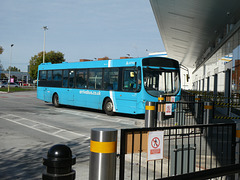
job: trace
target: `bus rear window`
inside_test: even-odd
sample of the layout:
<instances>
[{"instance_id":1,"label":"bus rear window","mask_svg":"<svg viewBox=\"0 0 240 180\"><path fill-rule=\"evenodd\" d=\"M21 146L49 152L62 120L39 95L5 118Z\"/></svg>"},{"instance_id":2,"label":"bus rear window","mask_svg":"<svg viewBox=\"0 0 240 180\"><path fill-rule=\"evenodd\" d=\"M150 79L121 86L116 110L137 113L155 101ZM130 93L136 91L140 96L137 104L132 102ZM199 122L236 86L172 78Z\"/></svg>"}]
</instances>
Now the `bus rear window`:
<instances>
[{"instance_id":1,"label":"bus rear window","mask_svg":"<svg viewBox=\"0 0 240 180\"><path fill-rule=\"evenodd\" d=\"M48 73L44 70L43 71L39 71L39 80L46 80L47 78L46 74Z\"/></svg>"}]
</instances>

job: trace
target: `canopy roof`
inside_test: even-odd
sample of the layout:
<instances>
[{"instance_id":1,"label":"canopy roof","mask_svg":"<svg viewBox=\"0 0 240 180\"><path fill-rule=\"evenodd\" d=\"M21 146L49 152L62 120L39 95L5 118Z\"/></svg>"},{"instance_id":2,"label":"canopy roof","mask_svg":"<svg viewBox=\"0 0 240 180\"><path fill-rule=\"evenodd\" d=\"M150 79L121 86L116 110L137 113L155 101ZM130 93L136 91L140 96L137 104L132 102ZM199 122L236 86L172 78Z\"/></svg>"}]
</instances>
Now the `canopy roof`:
<instances>
[{"instance_id":1,"label":"canopy roof","mask_svg":"<svg viewBox=\"0 0 240 180\"><path fill-rule=\"evenodd\" d=\"M189 67L196 67L196 62L203 58L204 54L206 54L214 48L217 40L222 37L231 30L231 27L239 20L240 16L240 0L150 0L151 5L158 25L165 48L169 57L178 60L182 64Z\"/></svg>"}]
</instances>

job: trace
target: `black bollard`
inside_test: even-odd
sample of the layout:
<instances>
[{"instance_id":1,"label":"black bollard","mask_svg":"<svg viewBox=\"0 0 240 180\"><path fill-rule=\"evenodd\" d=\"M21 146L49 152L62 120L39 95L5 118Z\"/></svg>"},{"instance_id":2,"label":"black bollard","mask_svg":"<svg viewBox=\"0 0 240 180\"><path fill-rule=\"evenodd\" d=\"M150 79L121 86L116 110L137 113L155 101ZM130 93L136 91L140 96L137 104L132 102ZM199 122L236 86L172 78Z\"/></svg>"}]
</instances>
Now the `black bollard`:
<instances>
[{"instance_id":1,"label":"black bollard","mask_svg":"<svg viewBox=\"0 0 240 180\"><path fill-rule=\"evenodd\" d=\"M47 167L45 171L43 172L42 177L43 180L74 180L76 176L76 174L74 170L72 170L72 165L76 164L76 156L74 155L72 155L72 151L71 150L68 146L60 144L59 144L52 146L49 150L47 155L48 156L43 158L43 165L45 165Z\"/></svg>"}]
</instances>

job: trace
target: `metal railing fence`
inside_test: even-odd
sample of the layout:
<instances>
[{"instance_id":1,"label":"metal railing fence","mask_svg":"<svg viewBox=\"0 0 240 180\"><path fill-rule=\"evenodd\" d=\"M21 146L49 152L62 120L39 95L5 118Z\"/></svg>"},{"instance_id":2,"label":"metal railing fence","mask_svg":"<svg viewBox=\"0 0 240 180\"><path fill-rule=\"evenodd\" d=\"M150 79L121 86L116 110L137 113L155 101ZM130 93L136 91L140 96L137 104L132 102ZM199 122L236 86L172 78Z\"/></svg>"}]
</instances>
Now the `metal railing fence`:
<instances>
[{"instance_id":1,"label":"metal railing fence","mask_svg":"<svg viewBox=\"0 0 240 180\"><path fill-rule=\"evenodd\" d=\"M231 92L230 97L225 97L224 93L223 92L219 92L216 94L215 94L212 92L206 92L194 91L190 91L182 90L182 94L181 96L182 100L189 101L193 100L193 98L197 96L201 97L201 101L210 101L214 102L215 109L220 108L220 110L225 109L228 113L225 114L229 115L229 112L236 113L234 114L240 115L240 94L238 93L232 93Z\"/></svg>"},{"instance_id":2,"label":"metal railing fence","mask_svg":"<svg viewBox=\"0 0 240 180\"><path fill-rule=\"evenodd\" d=\"M236 174L237 173L240 173L240 164L233 164L235 165L230 165L222 167L200 171L192 173L185 174L174 176L158 179L156 180L181 180L192 179L197 180L210 179L214 178L214 180L223 179L232 180L239 179L239 178L238 174L237 174L237 177Z\"/></svg>"},{"instance_id":3,"label":"metal railing fence","mask_svg":"<svg viewBox=\"0 0 240 180\"><path fill-rule=\"evenodd\" d=\"M147 128L129 129L121 129L120 163L119 180L129 179L131 180L139 179L137 180L146 179L158 179L173 176L216 168L234 164L235 160L235 150L236 124L211 124L207 125L180 126L170 127ZM147 134L151 131L164 131L164 153L162 160L147 161Z\"/></svg>"},{"instance_id":4,"label":"metal railing fence","mask_svg":"<svg viewBox=\"0 0 240 180\"><path fill-rule=\"evenodd\" d=\"M185 102L157 102L157 113L163 113L163 118L157 120L157 127L168 126L177 126L190 125L203 124L204 110L204 104L205 103L201 102L183 101ZM165 112L169 111L166 109L170 107L170 108L173 111L168 113ZM158 117L158 115L155 116Z\"/></svg>"}]
</instances>

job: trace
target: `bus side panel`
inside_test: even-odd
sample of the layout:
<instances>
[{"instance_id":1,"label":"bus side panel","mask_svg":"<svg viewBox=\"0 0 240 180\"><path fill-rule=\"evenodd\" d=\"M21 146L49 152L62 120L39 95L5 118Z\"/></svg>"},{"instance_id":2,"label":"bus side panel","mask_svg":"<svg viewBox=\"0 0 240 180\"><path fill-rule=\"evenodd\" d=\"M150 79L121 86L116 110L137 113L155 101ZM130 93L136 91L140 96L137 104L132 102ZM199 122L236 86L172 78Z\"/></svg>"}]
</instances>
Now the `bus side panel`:
<instances>
[{"instance_id":1,"label":"bus side panel","mask_svg":"<svg viewBox=\"0 0 240 180\"><path fill-rule=\"evenodd\" d=\"M131 92L115 92L116 95L115 99L116 97L117 111L117 112L133 114L136 114L137 104L137 93Z\"/></svg>"},{"instance_id":2,"label":"bus side panel","mask_svg":"<svg viewBox=\"0 0 240 180\"><path fill-rule=\"evenodd\" d=\"M54 88L42 87L38 87L37 90L37 98L46 102L52 102L52 100L53 92L57 92L56 91Z\"/></svg>"},{"instance_id":3,"label":"bus side panel","mask_svg":"<svg viewBox=\"0 0 240 180\"><path fill-rule=\"evenodd\" d=\"M52 102L52 95L53 93L52 92L53 88L44 88L43 92L44 92L45 101L48 102Z\"/></svg>"},{"instance_id":4,"label":"bus side panel","mask_svg":"<svg viewBox=\"0 0 240 180\"><path fill-rule=\"evenodd\" d=\"M137 108L136 111L137 114L144 114L145 112L145 101L142 99L144 98L142 94L139 94L137 99L137 103L136 108Z\"/></svg>"},{"instance_id":5,"label":"bus side panel","mask_svg":"<svg viewBox=\"0 0 240 180\"><path fill-rule=\"evenodd\" d=\"M79 90L76 90L74 97L74 105L80 107L87 107L87 103L88 95L84 94L81 94L80 91L82 90L77 89Z\"/></svg>"},{"instance_id":6,"label":"bus side panel","mask_svg":"<svg viewBox=\"0 0 240 180\"><path fill-rule=\"evenodd\" d=\"M41 100L45 101L44 93L43 89L45 88L43 87L37 87L37 98Z\"/></svg>"},{"instance_id":7,"label":"bus side panel","mask_svg":"<svg viewBox=\"0 0 240 180\"><path fill-rule=\"evenodd\" d=\"M69 105L73 105L73 100L71 104L71 101L67 98L69 98L69 89L67 88L62 88L60 89L56 89L54 93L57 93L59 97L59 103L62 104Z\"/></svg>"},{"instance_id":8,"label":"bus side panel","mask_svg":"<svg viewBox=\"0 0 240 180\"><path fill-rule=\"evenodd\" d=\"M80 89L76 89L78 90L74 90L74 105L77 106L91 108L97 109L101 109L100 104L101 106L101 102L99 100L102 92L98 90L92 90Z\"/></svg>"},{"instance_id":9,"label":"bus side panel","mask_svg":"<svg viewBox=\"0 0 240 180\"><path fill-rule=\"evenodd\" d=\"M64 88L49 88L43 87L41 91L42 94L43 92L44 101L49 102L51 103L52 101L53 96L56 92L58 94L59 100L59 104L66 105L72 105L73 107L74 103L74 95L73 97L74 93L73 94L72 89Z\"/></svg>"},{"instance_id":10,"label":"bus side panel","mask_svg":"<svg viewBox=\"0 0 240 180\"><path fill-rule=\"evenodd\" d=\"M145 105L146 99L151 100L149 101L157 102L157 98L151 96L146 93L143 93L143 91L136 93L138 92L127 92L109 91L105 91L105 93L102 93L100 101L102 101L103 102L105 97L109 97L112 101L114 105L114 112L124 113L133 114L144 114L145 112Z\"/></svg>"},{"instance_id":11,"label":"bus side panel","mask_svg":"<svg viewBox=\"0 0 240 180\"><path fill-rule=\"evenodd\" d=\"M123 92L113 91L100 91L101 95L99 96L99 100L100 104L98 104L98 109L102 109L105 98L109 98L112 100L114 108L114 112L124 113L133 114L137 114L137 106L136 108L137 101L137 97L136 93ZM97 105L97 102L96 103Z\"/></svg>"}]
</instances>

